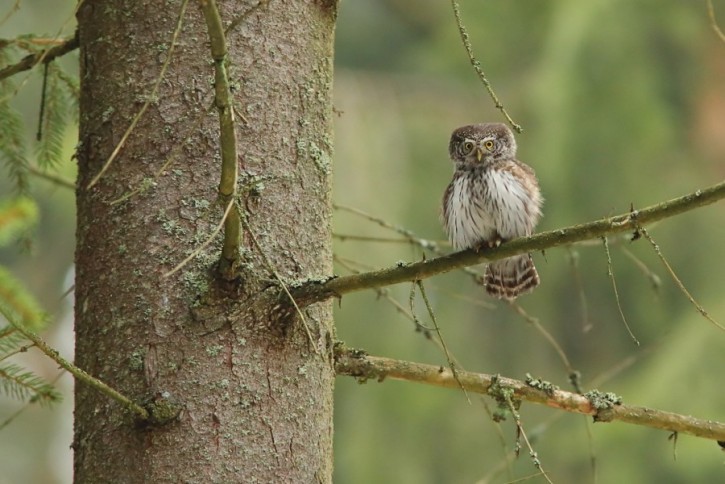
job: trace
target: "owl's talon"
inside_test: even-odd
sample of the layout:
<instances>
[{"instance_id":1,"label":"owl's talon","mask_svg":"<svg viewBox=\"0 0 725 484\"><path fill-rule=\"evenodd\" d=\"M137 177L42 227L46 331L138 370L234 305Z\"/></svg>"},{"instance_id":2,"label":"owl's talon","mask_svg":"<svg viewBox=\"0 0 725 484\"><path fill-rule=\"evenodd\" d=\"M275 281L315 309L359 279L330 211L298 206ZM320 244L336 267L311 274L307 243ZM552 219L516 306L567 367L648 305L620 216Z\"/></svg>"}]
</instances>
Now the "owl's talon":
<instances>
[{"instance_id":1,"label":"owl's talon","mask_svg":"<svg viewBox=\"0 0 725 484\"><path fill-rule=\"evenodd\" d=\"M491 239L485 242L488 246L488 248L493 249L498 247L502 244L503 240L498 234Z\"/></svg>"}]
</instances>

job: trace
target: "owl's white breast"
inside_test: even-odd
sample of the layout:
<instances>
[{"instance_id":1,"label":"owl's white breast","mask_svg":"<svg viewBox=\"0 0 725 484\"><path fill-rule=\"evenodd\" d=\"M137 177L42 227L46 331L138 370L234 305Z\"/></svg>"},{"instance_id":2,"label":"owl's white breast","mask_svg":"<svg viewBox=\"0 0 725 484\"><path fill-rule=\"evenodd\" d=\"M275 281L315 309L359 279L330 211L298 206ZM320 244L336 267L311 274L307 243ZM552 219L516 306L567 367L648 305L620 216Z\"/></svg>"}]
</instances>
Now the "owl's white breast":
<instances>
[{"instance_id":1,"label":"owl's white breast","mask_svg":"<svg viewBox=\"0 0 725 484\"><path fill-rule=\"evenodd\" d=\"M495 219L490 209L481 197L482 191L479 183L467 176L456 176L453 181L452 189L449 193L447 217L445 223L449 238L455 250L460 250L478 245L495 234Z\"/></svg>"},{"instance_id":2,"label":"owl's white breast","mask_svg":"<svg viewBox=\"0 0 725 484\"><path fill-rule=\"evenodd\" d=\"M448 197L448 207L445 225L451 242L455 249L459 250L479 245L483 242L493 239L497 234L504 239L510 239L531 234L539 215L540 197L537 190L532 193L511 172L504 170L474 170L462 173L456 173Z\"/></svg>"}]
</instances>

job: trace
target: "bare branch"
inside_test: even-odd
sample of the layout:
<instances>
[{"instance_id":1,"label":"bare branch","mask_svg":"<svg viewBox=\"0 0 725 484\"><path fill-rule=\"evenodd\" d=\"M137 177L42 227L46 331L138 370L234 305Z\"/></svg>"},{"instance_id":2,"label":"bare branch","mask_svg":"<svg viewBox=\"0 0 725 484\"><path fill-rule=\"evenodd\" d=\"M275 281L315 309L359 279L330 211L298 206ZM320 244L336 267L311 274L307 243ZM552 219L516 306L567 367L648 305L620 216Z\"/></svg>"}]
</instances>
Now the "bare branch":
<instances>
[{"instance_id":1,"label":"bare branch","mask_svg":"<svg viewBox=\"0 0 725 484\"><path fill-rule=\"evenodd\" d=\"M15 0L14 4L11 7L5 15L0 20L0 26L1 26L18 11L19 11L20 7L20 1L22 0Z\"/></svg>"},{"instance_id":2,"label":"bare branch","mask_svg":"<svg viewBox=\"0 0 725 484\"><path fill-rule=\"evenodd\" d=\"M544 389L536 388L522 381L493 375L463 371L459 371L456 379L449 368L367 355L362 352L338 347L336 351L336 374L355 377L359 379L381 381L388 378L428 384L453 389L459 389L458 379L467 391L488 395L493 384L513 391L513 398L547 406L569 412L590 415L598 422L620 421L626 423L681 433L703 438L721 441L725 440L725 423L701 419L645 407L621 404L610 400L611 405L603 405L599 399L554 388Z\"/></svg>"},{"instance_id":3,"label":"bare branch","mask_svg":"<svg viewBox=\"0 0 725 484\"><path fill-rule=\"evenodd\" d=\"M339 297L347 293L371 288L424 279L442 273L468 266L498 260L520 254L568 245L581 241L629 231L635 232L639 227L717 202L725 197L725 180L708 188L645 208L587 223L540 233L531 236L513 240L495 248L478 251L470 249L436 258L413 263L400 263L393 267L349 276L333 278L323 281L307 281L290 288L292 294L301 305L307 305L333 297Z\"/></svg>"},{"instance_id":4,"label":"bare branch","mask_svg":"<svg viewBox=\"0 0 725 484\"><path fill-rule=\"evenodd\" d=\"M48 49L44 50L25 56L22 60L15 64L6 67L0 70L0 80L4 79L23 71L31 69L40 63L46 64L52 61L56 58L64 55L78 48L79 42L77 32L73 37L66 40L61 44Z\"/></svg>"}]
</instances>

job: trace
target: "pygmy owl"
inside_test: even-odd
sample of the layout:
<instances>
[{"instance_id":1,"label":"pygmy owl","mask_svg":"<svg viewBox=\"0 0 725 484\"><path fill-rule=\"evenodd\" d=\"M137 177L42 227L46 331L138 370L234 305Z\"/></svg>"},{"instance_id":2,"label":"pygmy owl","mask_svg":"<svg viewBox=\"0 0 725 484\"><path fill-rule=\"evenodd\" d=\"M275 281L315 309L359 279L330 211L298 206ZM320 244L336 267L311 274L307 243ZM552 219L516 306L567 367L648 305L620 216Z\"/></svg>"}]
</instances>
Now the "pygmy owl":
<instances>
[{"instance_id":1,"label":"pygmy owl","mask_svg":"<svg viewBox=\"0 0 725 484\"><path fill-rule=\"evenodd\" d=\"M486 246L495 247L508 240L531 234L541 214L542 199L533 169L516 159L516 142L512 133L505 124L487 123L466 126L456 129L452 134L449 146L450 156L455 165L454 175L444 194L442 217L449 239L456 250ZM521 294L530 291L539 284L539 277L530 254L524 254L492 262L486 268L484 280L487 292L494 297L512 300Z\"/></svg>"}]
</instances>

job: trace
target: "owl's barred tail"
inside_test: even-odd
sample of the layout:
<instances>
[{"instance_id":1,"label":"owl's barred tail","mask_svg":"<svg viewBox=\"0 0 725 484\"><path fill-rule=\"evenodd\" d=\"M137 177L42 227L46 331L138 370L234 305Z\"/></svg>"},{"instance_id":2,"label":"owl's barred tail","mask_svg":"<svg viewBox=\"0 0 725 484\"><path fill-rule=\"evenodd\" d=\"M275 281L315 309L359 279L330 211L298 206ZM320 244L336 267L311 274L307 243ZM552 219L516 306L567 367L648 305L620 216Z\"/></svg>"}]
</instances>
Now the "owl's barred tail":
<instances>
[{"instance_id":1,"label":"owl's barred tail","mask_svg":"<svg viewBox=\"0 0 725 484\"><path fill-rule=\"evenodd\" d=\"M487 266L484 279L486 291L493 297L509 300L513 300L520 295L529 292L539 285L539 277L530 254L526 254L492 262Z\"/></svg>"}]
</instances>

